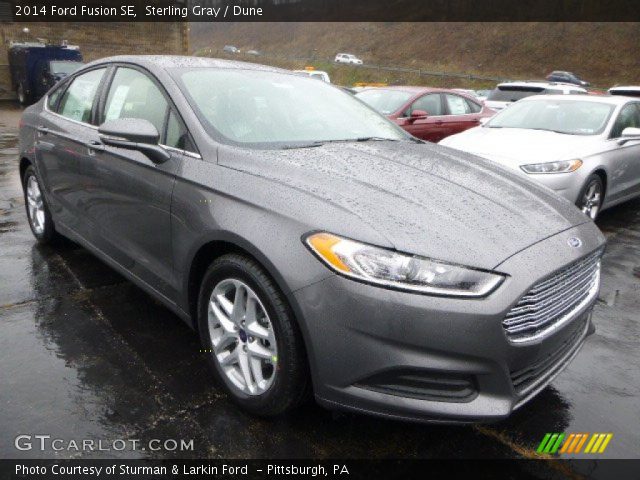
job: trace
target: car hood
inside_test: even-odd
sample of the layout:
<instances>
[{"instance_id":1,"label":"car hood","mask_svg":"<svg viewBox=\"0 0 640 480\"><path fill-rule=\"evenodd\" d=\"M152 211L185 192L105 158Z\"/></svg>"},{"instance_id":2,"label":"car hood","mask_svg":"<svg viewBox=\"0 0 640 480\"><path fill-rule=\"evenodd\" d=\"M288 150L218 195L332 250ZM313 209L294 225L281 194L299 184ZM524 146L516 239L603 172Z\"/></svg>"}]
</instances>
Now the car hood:
<instances>
[{"instance_id":1,"label":"car hood","mask_svg":"<svg viewBox=\"0 0 640 480\"><path fill-rule=\"evenodd\" d=\"M404 252L482 268L493 268L509 257L535 243L588 220L570 203L547 189L489 161L437 145L390 141L359 143L334 143L312 148L284 150L249 150L223 147L218 151L218 165L272 181L274 196L279 195L293 202L304 202L309 195L355 216L351 225L347 222L335 233L362 240L364 234L353 225L365 223L388 241L388 246ZM326 213L316 208L309 211L304 221L310 224L312 229L327 229L329 224Z\"/></svg>"},{"instance_id":2,"label":"car hood","mask_svg":"<svg viewBox=\"0 0 640 480\"><path fill-rule=\"evenodd\" d=\"M443 145L477 155L500 163L508 167L517 169L521 165L579 158L590 155L596 152L600 141L599 137L561 134L549 131L525 129L477 127L446 138L439 143Z\"/></svg>"}]
</instances>

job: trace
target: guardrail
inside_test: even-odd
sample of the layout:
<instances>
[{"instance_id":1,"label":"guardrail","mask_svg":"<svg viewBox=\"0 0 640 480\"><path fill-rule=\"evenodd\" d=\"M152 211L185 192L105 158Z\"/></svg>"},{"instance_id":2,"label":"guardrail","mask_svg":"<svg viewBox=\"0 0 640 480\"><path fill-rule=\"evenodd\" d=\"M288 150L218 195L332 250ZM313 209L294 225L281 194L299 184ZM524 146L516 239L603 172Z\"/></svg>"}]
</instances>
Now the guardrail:
<instances>
[{"instance_id":1,"label":"guardrail","mask_svg":"<svg viewBox=\"0 0 640 480\"><path fill-rule=\"evenodd\" d=\"M339 67L347 67L399 73L413 74L422 77L429 77L452 78L470 80L489 81L497 83L514 80L509 78L454 72L437 71L428 69L399 66L374 64L353 65L336 63L331 59L324 58L319 56L302 56L280 55L269 53L260 53L260 55L251 55L244 51L239 53L233 54L225 52L221 49L205 48L195 52L195 55L210 55L214 54L223 58L236 58L251 59L254 61L259 61L259 59L268 59L280 61L319 62L317 61L327 62Z\"/></svg>"}]
</instances>

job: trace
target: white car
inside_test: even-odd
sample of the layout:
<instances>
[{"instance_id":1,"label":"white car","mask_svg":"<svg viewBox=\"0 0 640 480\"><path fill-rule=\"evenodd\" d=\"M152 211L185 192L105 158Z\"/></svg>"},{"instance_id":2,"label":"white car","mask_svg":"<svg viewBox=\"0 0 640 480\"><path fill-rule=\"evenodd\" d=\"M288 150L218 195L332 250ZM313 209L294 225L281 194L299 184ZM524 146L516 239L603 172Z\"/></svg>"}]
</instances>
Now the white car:
<instances>
[{"instance_id":1,"label":"white car","mask_svg":"<svg viewBox=\"0 0 640 480\"><path fill-rule=\"evenodd\" d=\"M351 64L358 65L362 65L363 61L359 58L354 55L345 53L338 53L335 58L334 61L336 63Z\"/></svg>"},{"instance_id":2,"label":"white car","mask_svg":"<svg viewBox=\"0 0 640 480\"><path fill-rule=\"evenodd\" d=\"M331 83L330 78L327 72L318 70L293 70L294 73L323 81L327 83Z\"/></svg>"},{"instance_id":3,"label":"white car","mask_svg":"<svg viewBox=\"0 0 640 480\"><path fill-rule=\"evenodd\" d=\"M640 195L640 99L621 96L562 95L526 97L499 113L483 125L445 138L440 144L490 159L523 176L542 183L575 204L593 220L602 210Z\"/></svg>"},{"instance_id":4,"label":"white car","mask_svg":"<svg viewBox=\"0 0 640 480\"><path fill-rule=\"evenodd\" d=\"M490 92L485 101L485 105L494 110L498 111L523 98L535 95L556 94L588 94L587 90L581 87L575 85L551 82L540 82L521 81L517 82L506 82L498 84L495 89Z\"/></svg>"}]
</instances>

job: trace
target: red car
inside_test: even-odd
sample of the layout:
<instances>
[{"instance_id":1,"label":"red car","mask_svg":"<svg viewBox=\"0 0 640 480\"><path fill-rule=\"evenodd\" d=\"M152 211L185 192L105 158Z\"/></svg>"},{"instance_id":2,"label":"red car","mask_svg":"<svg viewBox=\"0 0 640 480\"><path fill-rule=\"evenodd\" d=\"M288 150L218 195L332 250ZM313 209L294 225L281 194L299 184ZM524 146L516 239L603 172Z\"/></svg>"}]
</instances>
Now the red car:
<instances>
[{"instance_id":1,"label":"red car","mask_svg":"<svg viewBox=\"0 0 640 480\"><path fill-rule=\"evenodd\" d=\"M357 97L393 121L414 136L432 142L437 142L448 136L464 131L480 124L480 119L493 116L496 112L485 106L478 100L461 92L445 89L402 86L404 87L388 87L368 89L357 93Z\"/></svg>"}]
</instances>

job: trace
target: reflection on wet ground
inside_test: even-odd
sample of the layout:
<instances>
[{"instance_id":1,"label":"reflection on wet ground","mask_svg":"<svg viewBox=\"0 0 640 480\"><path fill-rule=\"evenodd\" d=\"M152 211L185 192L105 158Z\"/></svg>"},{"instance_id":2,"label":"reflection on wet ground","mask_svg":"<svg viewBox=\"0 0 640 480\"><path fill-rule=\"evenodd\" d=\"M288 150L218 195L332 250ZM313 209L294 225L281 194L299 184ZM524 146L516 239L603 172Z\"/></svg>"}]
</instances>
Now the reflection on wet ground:
<instances>
[{"instance_id":1,"label":"reflection on wet ground","mask_svg":"<svg viewBox=\"0 0 640 480\"><path fill-rule=\"evenodd\" d=\"M252 418L238 411L214 384L196 336L181 320L78 246L68 241L53 248L36 245L26 222L16 160L18 110L0 104L0 353L2 364L0 398L0 457L131 457L292 458L296 457L397 458L495 458L530 457L546 432L614 432L614 437L604 457L635 457L640 440L640 380L640 201L634 201L604 213L599 224L610 240L603 264L603 289L594 314L597 330L571 365L545 391L503 423L473 427L415 425L350 414L333 414L311 403L288 417L269 421ZM167 452L131 451L87 452L17 451L12 444L15 435L41 433L64 439L140 439L143 444L150 439L194 439L195 450ZM576 470L599 473L596 461L571 466ZM567 468L548 464L549 469Z\"/></svg>"}]
</instances>

